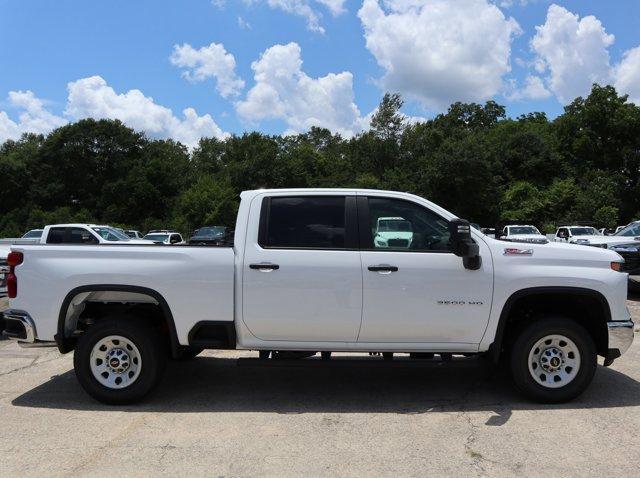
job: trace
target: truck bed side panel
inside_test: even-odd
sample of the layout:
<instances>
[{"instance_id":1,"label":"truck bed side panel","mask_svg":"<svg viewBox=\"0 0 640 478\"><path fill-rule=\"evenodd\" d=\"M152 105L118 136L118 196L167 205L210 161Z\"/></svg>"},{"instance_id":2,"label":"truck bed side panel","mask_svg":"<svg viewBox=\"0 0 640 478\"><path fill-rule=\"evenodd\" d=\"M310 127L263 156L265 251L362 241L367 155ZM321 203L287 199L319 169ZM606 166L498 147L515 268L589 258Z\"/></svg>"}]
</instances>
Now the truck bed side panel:
<instances>
[{"instance_id":1,"label":"truck bed side panel","mask_svg":"<svg viewBox=\"0 0 640 478\"><path fill-rule=\"evenodd\" d=\"M233 299L234 253L232 248L212 247L120 246L77 246L73 245L49 246L14 246L13 249L24 252L24 263L15 269L18 280L18 297L11 300L10 308L28 311L37 325L37 335L40 340L52 340L57 331L58 319L61 306L68 293L77 287L95 285L114 285L144 287L158 292L166 301L173 315L179 342L185 346L188 342L188 333L197 322L206 320L223 321L233 321Z\"/></svg>"}]
</instances>

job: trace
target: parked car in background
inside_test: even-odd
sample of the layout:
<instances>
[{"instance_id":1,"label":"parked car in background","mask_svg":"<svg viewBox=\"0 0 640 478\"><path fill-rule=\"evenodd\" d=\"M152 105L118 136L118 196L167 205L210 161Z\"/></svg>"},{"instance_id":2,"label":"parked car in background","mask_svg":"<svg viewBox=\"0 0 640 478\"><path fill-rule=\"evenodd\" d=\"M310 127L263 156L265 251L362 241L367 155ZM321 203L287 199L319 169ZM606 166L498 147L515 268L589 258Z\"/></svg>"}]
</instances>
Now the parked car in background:
<instances>
[{"instance_id":1,"label":"parked car in background","mask_svg":"<svg viewBox=\"0 0 640 478\"><path fill-rule=\"evenodd\" d=\"M379 217L377 221L377 225L374 236L374 244L378 247L389 247L410 248L413 240L413 231L411 222L401 217Z\"/></svg>"},{"instance_id":2,"label":"parked car in background","mask_svg":"<svg viewBox=\"0 0 640 478\"><path fill-rule=\"evenodd\" d=\"M629 274L629 288L633 290L640 290L640 221L634 221L616 233L608 236L597 234L592 234L593 227L573 226L559 228L556 234L558 242L567 242L582 245L612 250L622 256L625 260L621 267L621 271ZM570 240L564 240L568 233Z\"/></svg>"},{"instance_id":3,"label":"parked car in background","mask_svg":"<svg viewBox=\"0 0 640 478\"><path fill-rule=\"evenodd\" d=\"M8 245L0 244L0 297L4 297L7 293L6 284L6 278L9 271L7 257L10 251L10 246Z\"/></svg>"},{"instance_id":4,"label":"parked car in background","mask_svg":"<svg viewBox=\"0 0 640 478\"><path fill-rule=\"evenodd\" d=\"M503 228L500 239L515 242L521 242L545 244L548 242L546 236L542 235L536 227L532 225L508 225Z\"/></svg>"},{"instance_id":5,"label":"parked car in background","mask_svg":"<svg viewBox=\"0 0 640 478\"><path fill-rule=\"evenodd\" d=\"M598 230L590 226L583 226L575 225L573 226L562 226L558 228L554 240L557 242L564 242L578 244L589 245L590 241L594 239L598 239L604 237Z\"/></svg>"},{"instance_id":6,"label":"parked car in background","mask_svg":"<svg viewBox=\"0 0 640 478\"><path fill-rule=\"evenodd\" d=\"M132 239L143 239L143 234L136 230L124 230L124 233L129 237Z\"/></svg>"},{"instance_id":7,"label":"parked car in background","mask_svg":"<svg viewBox=\"0 0 640 478\"><path fill-rule=\"evenodd\" d=\"M73 223L75 224L63 224L49 225L45 227L39 242L42 244L143 244L151 244L151 241L132 239L117 229L106 225L84 224Z\"/></svg>"},{"instance_id":8,"label":"parked car in background","mask_svg":"<svg viewBox=\"0 0 640 478\"><path fill-rule=\"evenodd\" d=\"M43 230L44 229L32 229L26 233L21 237L24 239L38 239L42 236Z\"/></svg>"},{"instance_id":9,"label":"parked car in background","mask_svg":"<svg viewBox=\"0 0 640 478\"><path fill-rule=\"evenodd\" d=\"M182 237L180 233L174 231L162 230L154 230L156 231L151 231L143 237L144 240L153 242L157 244L186 244Z\"/></svg>"},{"instance_id":10,"label":"parked car in background","mask_svg":"<svg viewBox=\"0 0 640 478\"><path fill-rule=\"evenodd\" d=\"M207 226L195 230L188 242L191 245L222 245L229 244L233 239L233 232L228 227L222 226Z\"/></svg>"}]
</instances>

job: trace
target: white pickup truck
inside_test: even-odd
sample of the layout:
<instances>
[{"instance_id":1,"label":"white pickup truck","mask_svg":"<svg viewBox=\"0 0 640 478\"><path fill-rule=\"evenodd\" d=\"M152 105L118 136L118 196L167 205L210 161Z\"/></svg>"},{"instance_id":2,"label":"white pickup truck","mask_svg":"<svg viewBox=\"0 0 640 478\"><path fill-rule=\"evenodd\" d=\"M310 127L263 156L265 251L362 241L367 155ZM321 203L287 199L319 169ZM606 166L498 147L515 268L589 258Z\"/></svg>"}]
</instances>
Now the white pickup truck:
<instances>
[{"instance_id":1,"label":"white pickup truck","mask_svg":"<svg viewBox=\"0 0 640 478\"><path fill-rule=\"evenodd\" d=\"M517 388L534 401L559 402L572 399L585 390L595 374L599 354L607 366L628 349L633 339L633 325L626 303L626 274L619 272L622 258L611 250L561 244L520 244L492 239L469 227L469 223L426 200L406 193L348 189L253 190L242 193L233 247L130 245L13 245L9 260L10 309L5 313L4 335L30 346L56 345L62 353L74 351L74 367L79 382L90 395L106 403L129 403L143 398L159 381L166 359L193 356L204 348L257 350L265 364L297 356L300 362L335 361L330 352L382 353L384 358L401 361L428 357L478 354L496 361L507 361ZM379 218L400 217L411 223L411 244L375 246L374 238Z\"/></svg>"}]
</instances>

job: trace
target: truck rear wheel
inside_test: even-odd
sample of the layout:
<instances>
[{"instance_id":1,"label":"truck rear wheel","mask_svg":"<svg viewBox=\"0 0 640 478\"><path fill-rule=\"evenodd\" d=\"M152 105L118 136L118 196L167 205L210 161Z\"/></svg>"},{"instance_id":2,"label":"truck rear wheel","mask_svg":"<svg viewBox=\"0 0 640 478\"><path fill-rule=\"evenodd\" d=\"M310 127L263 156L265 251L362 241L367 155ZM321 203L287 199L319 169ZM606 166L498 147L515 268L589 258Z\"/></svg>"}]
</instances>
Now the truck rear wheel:
<instances>
[{"instance_id":1,"label":"truck rear wheel","mask_svg":"<svg viewBox=\"0 0 640 478\"><path fill-rule=\"evenodd\" d=\"M159 333L150 325L135 317L126 316L117 318L107 318L99 321L88 329L79 339L74 355L74 367L76 375L81 385L88 394L99 401L109 404L125 404L139 401L155 387L160 379L166 363L166 353L163 349L163 342Z\"/></svg>"},{"instance_id":2,"label":"truck rear wheel","mask_svg":"<svg viewBox=\"0 0 640 478\"><path fill-rule=\"evenodd\" d=\"M597 365L596 347L590 334L580 325L570 319L549 317L535 321L527 326L518 336L513 345L510 356L511 374L517 389L534 401L545 403L559 403L569 401L581 394L592 381Z\"/></svg>"}]
</instances>

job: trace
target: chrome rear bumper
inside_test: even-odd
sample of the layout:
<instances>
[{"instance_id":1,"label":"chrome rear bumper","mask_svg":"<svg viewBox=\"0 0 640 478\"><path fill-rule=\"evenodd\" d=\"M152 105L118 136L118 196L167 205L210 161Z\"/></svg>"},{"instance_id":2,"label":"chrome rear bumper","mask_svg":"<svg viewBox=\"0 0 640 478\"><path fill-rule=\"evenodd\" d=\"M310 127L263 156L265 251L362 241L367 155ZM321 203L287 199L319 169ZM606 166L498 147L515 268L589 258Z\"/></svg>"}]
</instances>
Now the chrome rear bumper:
<instances>
[{"instance_id":1,"label":"chrome rear bumper","mask_svg":"<svg viewBox=\"0 0 640 478\"><path fill-rule=\"evenodd\" d=\"M20 346L25 347L39 347L56 346L55 342L37 341L36 328L32 318L27 313L13 310L8 310L3 313L3 329L2 334L6 339L17 341Z\"/></svg>"}]
</instances>

